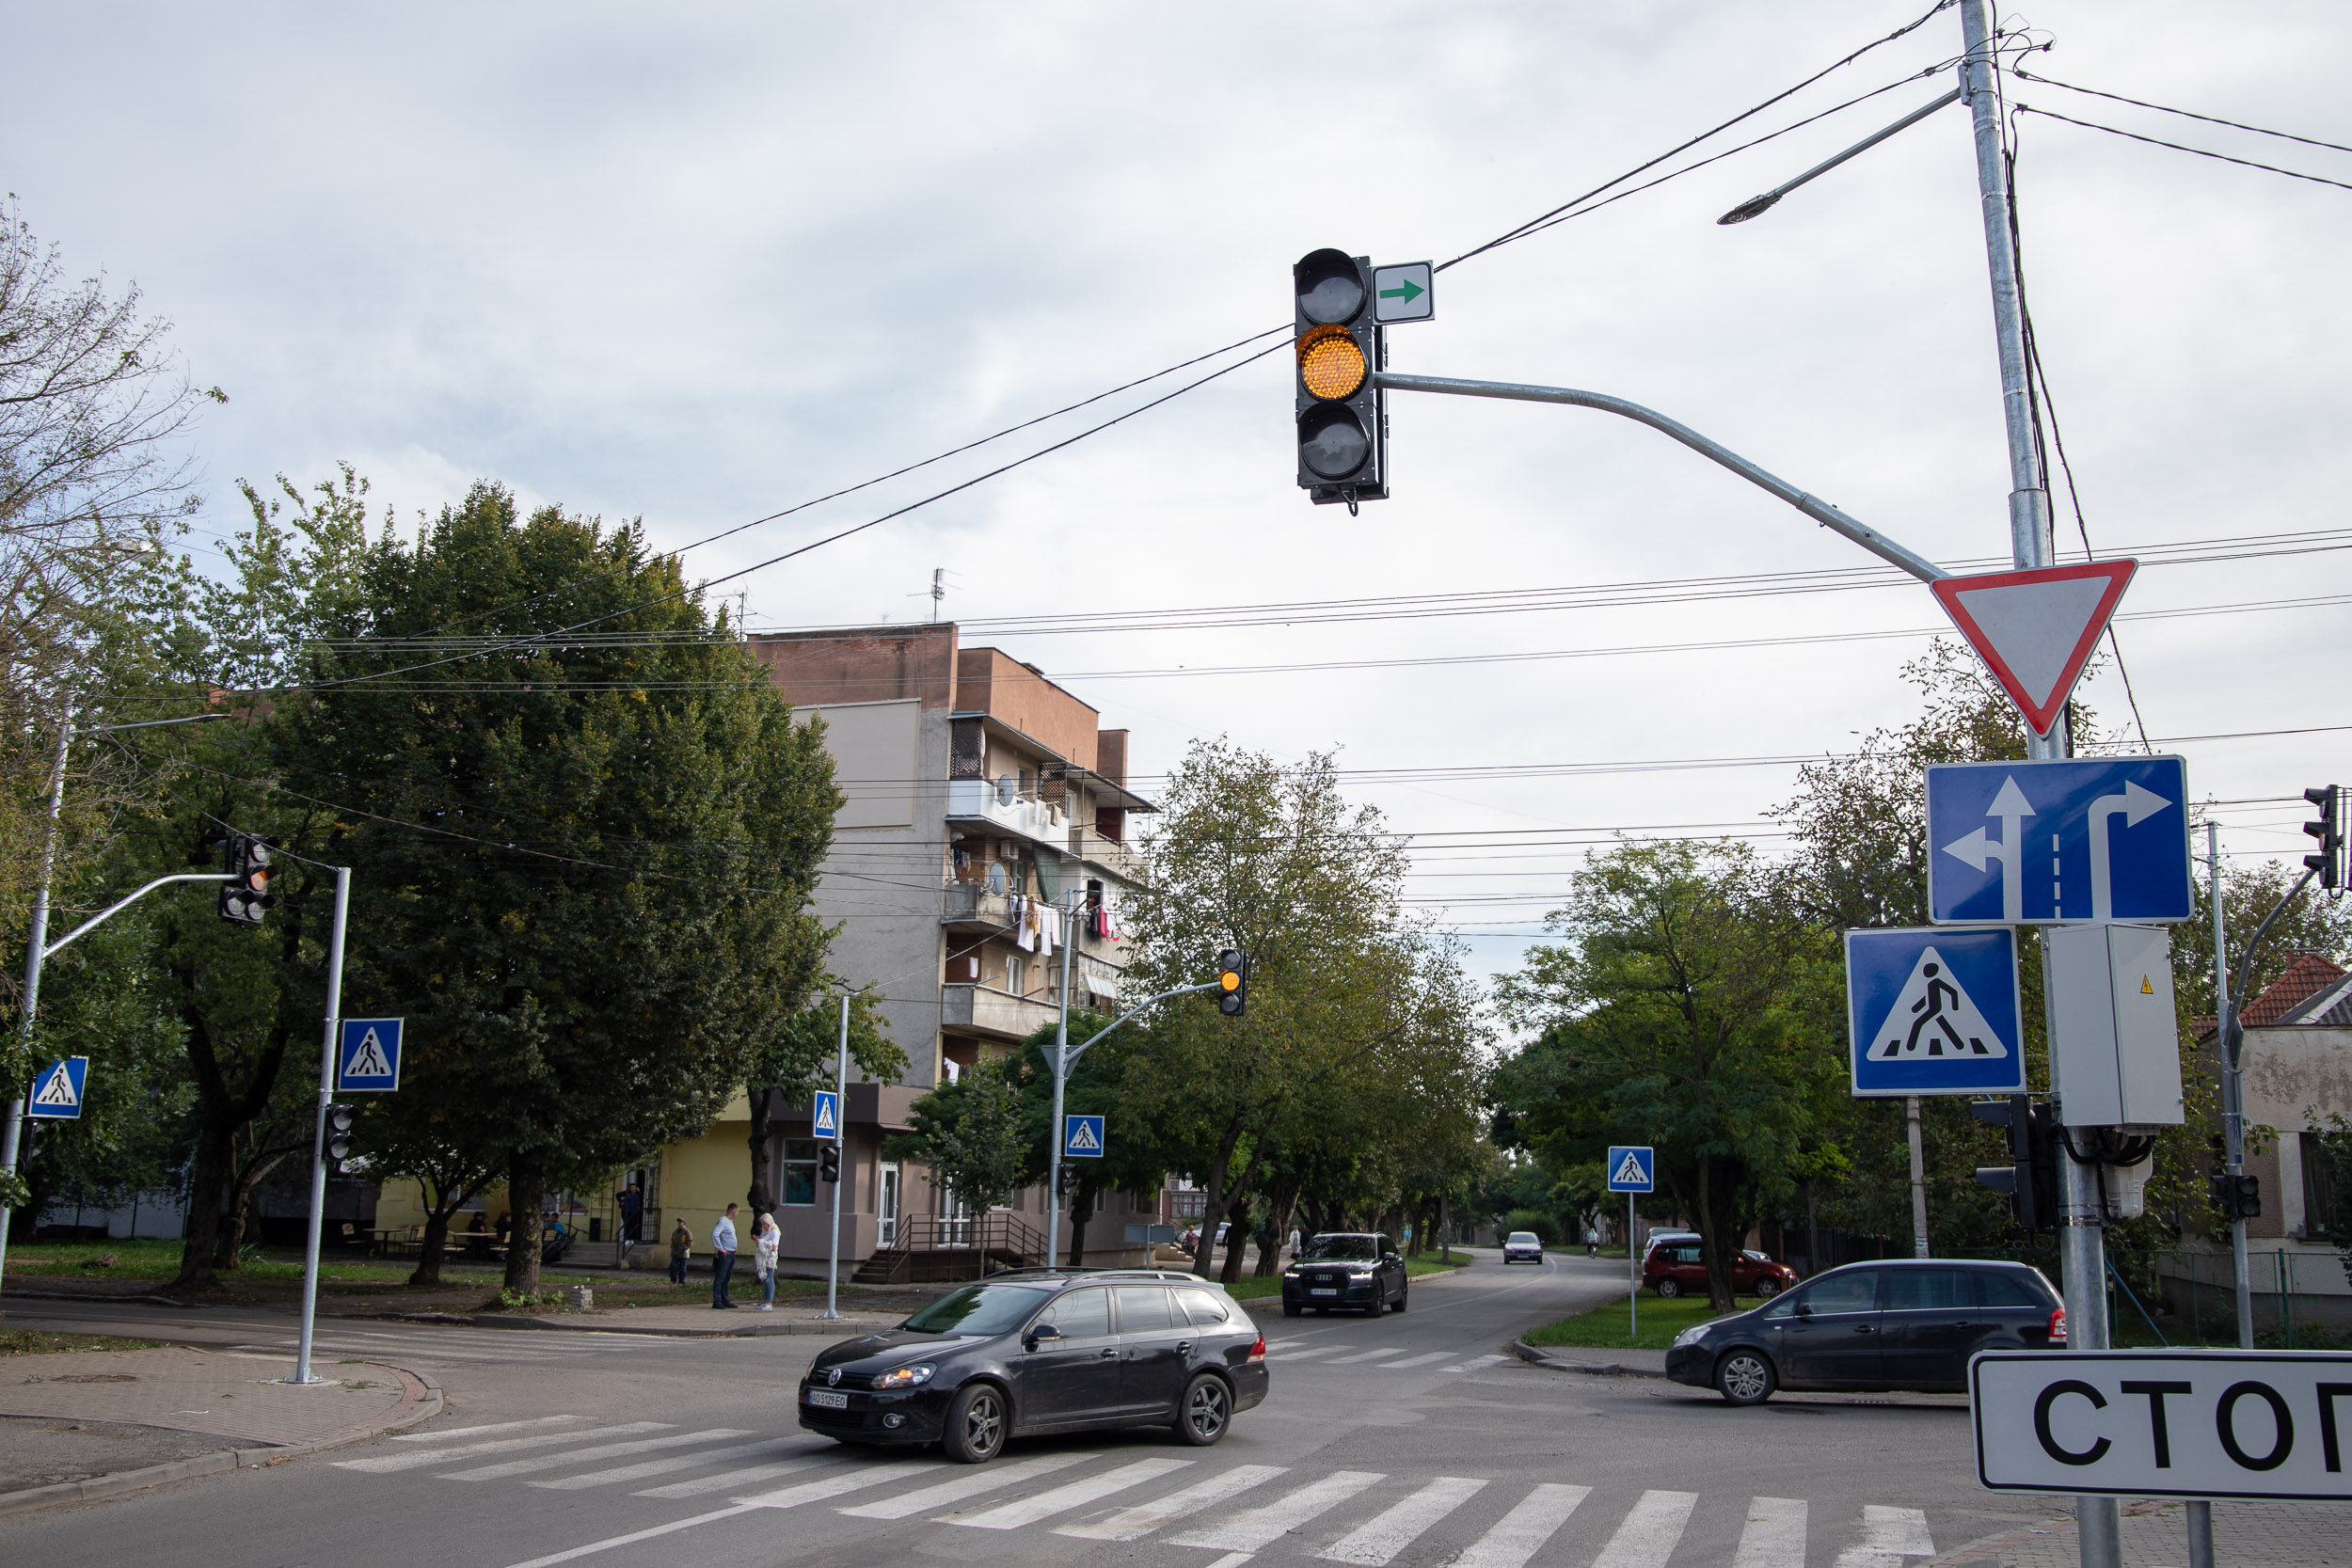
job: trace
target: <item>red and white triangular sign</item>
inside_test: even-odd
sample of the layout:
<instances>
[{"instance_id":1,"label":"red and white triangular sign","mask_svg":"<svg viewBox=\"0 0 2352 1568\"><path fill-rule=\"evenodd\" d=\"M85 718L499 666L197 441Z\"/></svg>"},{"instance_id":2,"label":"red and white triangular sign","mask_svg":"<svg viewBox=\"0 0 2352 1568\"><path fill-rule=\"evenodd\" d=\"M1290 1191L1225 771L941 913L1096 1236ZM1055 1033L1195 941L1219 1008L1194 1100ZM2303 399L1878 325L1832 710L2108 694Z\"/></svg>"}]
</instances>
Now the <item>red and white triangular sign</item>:
<instances>
[{"instance_id":1,"label":"red and white triangular sign","mask_svg":"<svg viewBox=\"0 0 2352 1568\"><path fill-rule=\"evenodd\" d=\"M1940 579L1930 584L1931 592L2039 736L2050 733L2137 565L2128 559Z\"/></svg>"}]
</instances>

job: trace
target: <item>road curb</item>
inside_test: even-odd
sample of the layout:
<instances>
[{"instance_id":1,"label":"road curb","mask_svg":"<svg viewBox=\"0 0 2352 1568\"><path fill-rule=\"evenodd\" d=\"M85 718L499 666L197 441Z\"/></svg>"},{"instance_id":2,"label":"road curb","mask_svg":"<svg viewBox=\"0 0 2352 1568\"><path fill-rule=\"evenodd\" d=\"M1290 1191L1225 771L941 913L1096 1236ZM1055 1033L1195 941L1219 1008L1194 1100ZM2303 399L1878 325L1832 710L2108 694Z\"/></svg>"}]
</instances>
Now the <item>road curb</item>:
<instances>
[{"instance_id":1,"label":"road curb","mask_svg":"<svg viewBox=\"0 0 2352 1568\"><path fill-rule=\"evenodd\" d=\"M609 1333L667 1338L707 1338L813 1336L850 1337L859 1332L888 1328L896 1323L756 1322L707 1328L644 1326L586 1316L574 1321L501 1314L383 1313L366 1315L373 1321L395 1321L446 1326L470 1326L526 1331Z\"/></svg>"},{"instance_id":2,"label":"road curb","mask_svg":"<svg viewBox=\"0 0 2352 1568\"><path fill-rule=\"evenodd\" d=\"M250 1449L230 1449L183 1460L0 1495L0 1518L11 1518L50 1507L105 1499L161 1484L248 1468L269 1467L291 1460L414 1428L442 1412L445 1402L441 1388L433 1379L401 1367L371 1362L366 1364L394 1374L404 1383L404 1399L381 1420L359 1423L299 1444Z\"/></svg>"},{"instance_id":3,"label":"road curb","mask_svg":"<svg viewBox=\"0 0 2352 1568\"><path fill-rule=\"evenodd\" d=\"M1634 1377L1664 1380L1664 1371L1617 1362L1587 1363L1553 1359L1545 1350L1528 1344L1524 1339L1515 1339L1510 1346L1511 1352L1523 1361L1550 1370L1589 1375Z\"/></svg>"}]
</instances>

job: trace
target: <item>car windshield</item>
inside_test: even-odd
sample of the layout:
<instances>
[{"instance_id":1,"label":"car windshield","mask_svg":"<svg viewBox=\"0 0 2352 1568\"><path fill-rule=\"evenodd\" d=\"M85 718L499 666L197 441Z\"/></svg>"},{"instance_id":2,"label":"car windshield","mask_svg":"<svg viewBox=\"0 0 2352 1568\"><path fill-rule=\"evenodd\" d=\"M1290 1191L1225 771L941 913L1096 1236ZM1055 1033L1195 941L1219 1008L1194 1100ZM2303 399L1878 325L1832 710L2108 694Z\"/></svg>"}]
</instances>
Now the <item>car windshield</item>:
<instances>
[{"instance_id":1,"label":"car windshield","mask_svg":"<svg viewBox=\"0 0 2352 1568\"><path fill-rule=\"evenodd\" d=\"M1305 1260L1348 1261L1377 1261L1381 1252L1381 1238L1368 1235L1335 1234L1316 1236L1305 1244L1298 1256Z\"/></svg>"},{"instance_id":2,"label":"car windshield","mask_svg":"<svg viewBox=\"0 0 2352 1568\"><path fill-rule=\"evenodd\" d=\"M1507 1244L1537 1244L1537 1239L1534 1233L1525 1231L1511 1233L1507 1238Z\"/></svg>"},{"instance_id":3,"label":"car windshield","mask_svg":"<svg viewBox=\"0 0 2352 1568\"><path fill-rule=\"evenodd\" d=\"M910 1317L900 1326L907 1330L982 1337L1009 1332L1025 1322L1050 1293L1036 1288L983 1284L965 1287L944 1297Z\"/></svg>"}]
</instances>

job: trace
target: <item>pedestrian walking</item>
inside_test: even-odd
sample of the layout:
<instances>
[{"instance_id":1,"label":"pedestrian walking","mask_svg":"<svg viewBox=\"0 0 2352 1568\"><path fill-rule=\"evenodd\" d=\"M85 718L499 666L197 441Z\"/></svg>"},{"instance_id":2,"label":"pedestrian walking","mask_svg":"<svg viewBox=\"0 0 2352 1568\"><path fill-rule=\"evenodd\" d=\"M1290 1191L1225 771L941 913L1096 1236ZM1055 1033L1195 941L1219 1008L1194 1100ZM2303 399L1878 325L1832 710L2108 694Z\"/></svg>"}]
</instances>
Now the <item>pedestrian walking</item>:
<instances>
[{"instance_id":1,"label":"pedestrian walking","mask_svg":"<svg viewBox=\"0 0 2352 1568\"><path fill-rule=\"evenodd\" d=\"M771 1214L764 1212L758 1215L755 1227L755 1269L763 1291L760 1311L771 1311L776 1284L777 1264L780 1246L780 1231Z\"/></svg>"},{"instance_id":2,"label":"pedestrian walking","mask_svg":"<svg viewBox=\"0 0 2352 1568\"><path fill-rule=\"evenodd\" d=\"M1585 1232L1585 1243L1587 1247L1588 1257L1597 1257L1599 1247L1599 1237L1597 1229L1588 1224Z\"/></svg>"},{"instance_id":3,"label":"pedestrian walking","mask_svg":"<svg viewBox=\"0 0 2352 1568\"><path fill-rule=\"evenodd\" d=\"M736 1261L738 1243L735 1218L739 1206L731 1201L712 1229L711 1238L714 1251L713 1265L714 1281L712 1306L714 1309L734 1309L729 1294L729 1284Z\"/></svg>"},{"instance_id":4,"label":"pedestrian walking","mask_svg":"<svg viewBox=\"0 0 2352 1568\"><path fill-rule=\"evenodd\" d=\"M691 1252L691 1233L684 1219L680 1217L670 1239L669 1247L670 1253L669 1278L672 1283L681 1285L686 1283Z\"/></svg>"}]
</instances>

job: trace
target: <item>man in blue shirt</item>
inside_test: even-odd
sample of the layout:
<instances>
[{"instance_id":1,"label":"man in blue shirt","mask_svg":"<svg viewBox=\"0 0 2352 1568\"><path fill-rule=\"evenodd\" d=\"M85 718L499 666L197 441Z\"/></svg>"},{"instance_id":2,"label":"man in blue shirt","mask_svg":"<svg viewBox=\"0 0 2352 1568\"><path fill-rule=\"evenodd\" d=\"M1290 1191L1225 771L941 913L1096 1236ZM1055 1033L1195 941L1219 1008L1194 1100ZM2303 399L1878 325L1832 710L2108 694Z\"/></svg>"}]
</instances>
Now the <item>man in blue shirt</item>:
<instances>
[{"instance_id":1,"label":"man in blue shirt","mask_svg":"<svg viewBox=\"0 0 2352 1568\"><path fill-rule=\"evenodd\" d=\"M728 1288L736 1259L738 1241L734 1221L739 1206L731 1201L714 1227L711 1237L714 1251L713 1280L713 1309L732 1309L735 1305L729 1298Z\"/></svg>"}]
</instances>

